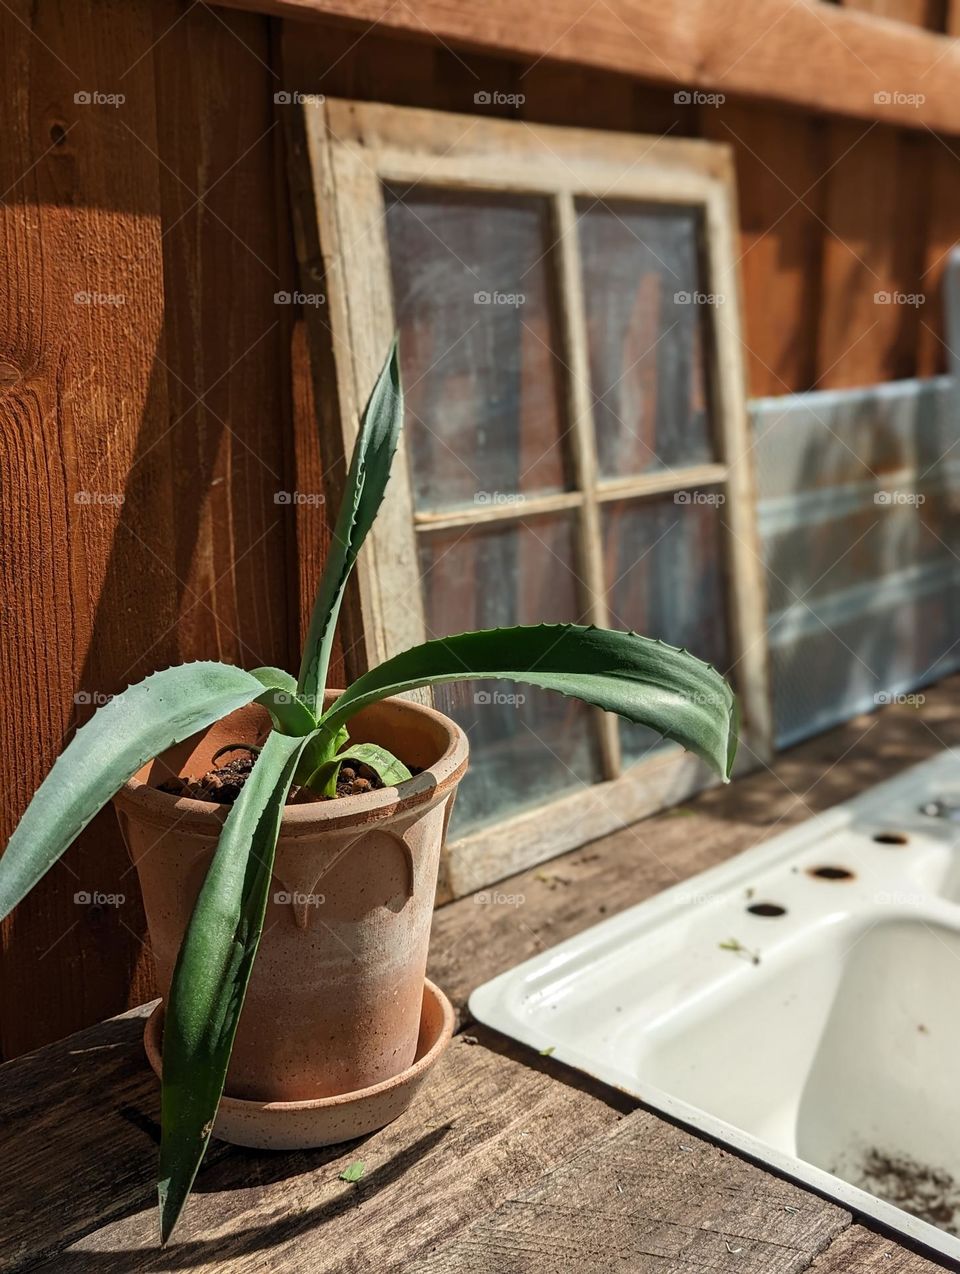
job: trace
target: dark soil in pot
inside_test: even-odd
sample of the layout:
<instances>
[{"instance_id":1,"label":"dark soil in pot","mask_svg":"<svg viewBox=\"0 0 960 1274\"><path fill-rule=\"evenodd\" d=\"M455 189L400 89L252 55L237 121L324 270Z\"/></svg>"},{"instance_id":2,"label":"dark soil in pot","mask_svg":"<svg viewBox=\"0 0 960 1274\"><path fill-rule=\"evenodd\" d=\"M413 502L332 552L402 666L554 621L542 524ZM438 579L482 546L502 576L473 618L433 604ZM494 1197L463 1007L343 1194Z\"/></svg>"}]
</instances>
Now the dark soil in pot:
<instances>
[{"instance_id":1,"label":"dark soil in pot","mask_svg":"<svg viewBox=\"0 0 960 1274\"><path fill-rule=\"evenodd\" d=\"M160 783L157 790L177 796L226 804L235 802L255 762L258 749L244 744L221 748L212 760L229 753L242 753L229 761L209 770L200 778L175 776ZM347 757L338 775L336 798L358 795L383 788L384 784L376 770L362 762ZM294 789L289 802L335 799L305 790ZM418 767L408 767L414 776L423 771Z\"/></svg>"}]
</instances>

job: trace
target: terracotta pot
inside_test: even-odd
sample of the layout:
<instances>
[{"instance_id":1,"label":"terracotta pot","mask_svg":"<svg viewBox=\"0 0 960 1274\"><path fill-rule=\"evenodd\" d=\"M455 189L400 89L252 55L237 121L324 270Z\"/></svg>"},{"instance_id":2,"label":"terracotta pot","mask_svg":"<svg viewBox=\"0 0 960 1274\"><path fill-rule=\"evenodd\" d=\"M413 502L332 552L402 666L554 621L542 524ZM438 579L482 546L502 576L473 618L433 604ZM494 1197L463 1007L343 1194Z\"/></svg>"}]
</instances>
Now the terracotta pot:
<instances>
[{"instance_id":1,"label":"terracotta pot","mask_svg":"<svg viewBox=\"0 0 960 1274\"><path fill-rule=\"evenodd\" d=\"M291 1102L256 1102L223 1096L215 1120L214 1137L234 1144L263 1149L301 1149L322 1147L361 1137L391 1122L405 1111L450 1042L455 1024L454 1009L442 991L426 978L417 1050L413 1063L398 1075L370 1087L329 1097ZM163 1006L161 1002L147 1021L144 1032L144 1046L151 1065L158 1077L162 1075L162 1036Z\"/></svg>"},{"instance_id":2,"label":"terracotta pot","mask_svg":"<svg viewBox=\"0 0 960 1274\"><path fill-rule=\"evenodd\" d=\"M467 766L467 738L457 725L433 709L395 698L365 709L350 722L351 741L380 743L421 773L404 785L342 799L290 804L284 811L262 939L244 1003L225 1091L244 1100L289 1102L321 1098L377 1085L412 1066L417 1050L429 936L440 853L458 782ZM173 775L198 777L211 768L213 754L226 743L263 741L270 719L258 705L250 705L144 766L114 798L123 834L139 876L161 995L167 996L178 948L229 806L178 797L158 791L156 785Z\"/></svg>"}]
</instances>

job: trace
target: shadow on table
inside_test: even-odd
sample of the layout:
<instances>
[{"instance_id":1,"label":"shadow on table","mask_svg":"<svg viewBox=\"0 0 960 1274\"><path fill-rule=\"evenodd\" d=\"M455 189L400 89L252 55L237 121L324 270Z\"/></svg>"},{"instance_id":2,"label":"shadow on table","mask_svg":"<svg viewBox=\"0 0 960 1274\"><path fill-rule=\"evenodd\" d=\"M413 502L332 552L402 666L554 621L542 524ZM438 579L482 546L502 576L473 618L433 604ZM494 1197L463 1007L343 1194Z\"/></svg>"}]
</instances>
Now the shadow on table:
<instances>
[{"instance_id":1,"label":"shadow on table","mask_svg":"<svg viewBox=\"0 0 960 1274\"><path fill-rule=\"evenodd\" d=\"M287 1213L282 1183L314 1172L361 1148L370 1138L314 1150L277 1152L254 1151L212 1141L193 1190L196 1196L221 1194L223 1203L217 1223L242 1214L250 1205L243 1192L262 1191L266 1223L217 1240L173 1242L168 1252L152 1246L126 1251L71 1251L62 1249L113 1227L116 1242L141 1236L144 1222L132 1220L127 1234L124 1220L146 1214L148 1225L156 1204L156 1173L159 1142L159 1085L147 1063L142 1046L143 1009L96 1025L4 1066L0 1094L4 1108L4 1153L0 1158L0 1196L5 1220L0 1229L0 1269L39 1268L56 1272L174 1270L263 1250L331 1220L392 1183L445 1138L449 1125L424 1130L424 1135L333 1199L312 1209ZM37 1161L37 1141L46 1147L42 1160ZM188 1233L191 1204L187 1206L184 1234Z\"/></svg>"},{"instance_id":2,"label":"shadow on table","mask_svg":"<svg viewBox=\"0 0 960 1274\"><path fill-rule=\"evenodd\" d=\"M402 1177L408 1169L432 1151L448 1133L451 1125L444 1125L430 1131L382 1165L369 1172L354 1187L337 1198L309 1209L284 1211L262 1226L254 1226L217 1238L178 1241L175 1235L168 1250L146 1247L126 1250L66 1251L57 1254L50 1268L61 1274L139 1274L143 1271L179 1271L236 1261L302 1237L354 1209ZM260 1152L235 1150L198 1179L194 1193L210 1193L270 1185L323 1165L322 1155L330 1161L341 1157L348 1148L346 1144L315 1152ZM360 1148L367 1138L352 1143L353 1148Z\"/></svg>"},{"instance_id":3,"label":"shadow on table","mask_svg":"<svg viewBox=\"0 0 960 1274\"><path fill-rule=\"evenodd\" d=\"M910 706L891 706L869 715L863 715L780 753L772 764L778 778L772 785L767 767L760 764L755 772L735 779L730 785L710 789L697 798L695 809L708 817L763 826L781 822L785 806L795 805L803 816L829 808L960 742L960 723L955 709L960 692L960 678L952 677L926 692L930 701L922 711Z\"/></svg>"}]
</instances>

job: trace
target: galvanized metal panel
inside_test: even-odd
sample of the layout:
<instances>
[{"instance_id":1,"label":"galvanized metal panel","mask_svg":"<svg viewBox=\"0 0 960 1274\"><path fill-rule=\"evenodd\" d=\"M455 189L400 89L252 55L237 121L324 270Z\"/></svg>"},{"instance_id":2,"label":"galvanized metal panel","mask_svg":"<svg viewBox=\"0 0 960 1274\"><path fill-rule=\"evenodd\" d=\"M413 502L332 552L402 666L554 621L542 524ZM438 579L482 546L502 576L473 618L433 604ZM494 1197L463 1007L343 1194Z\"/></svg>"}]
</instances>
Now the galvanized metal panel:
<instances>
[{"instance_id":1,"label":"galvanized metal panel","mask_svg":"<svg viewBox=\"0 0 960 1274\"><path fill-rule=\"evenodd\" d=\"M758 516L767 580L770 660L776 742L783 747L955 670L960 666L960 429L956 383L950 376L869 387L756 400L750 405L759 498Z\"/></svg>"}]
</instances>

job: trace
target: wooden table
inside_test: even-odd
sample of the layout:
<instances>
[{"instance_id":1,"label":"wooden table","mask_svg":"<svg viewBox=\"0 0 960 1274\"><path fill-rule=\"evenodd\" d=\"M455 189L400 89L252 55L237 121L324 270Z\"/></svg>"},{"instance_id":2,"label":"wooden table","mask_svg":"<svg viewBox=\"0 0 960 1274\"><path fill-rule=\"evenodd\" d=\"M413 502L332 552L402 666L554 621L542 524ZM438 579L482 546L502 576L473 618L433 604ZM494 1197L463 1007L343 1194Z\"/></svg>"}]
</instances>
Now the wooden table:
<instances>
[{"instance_id":1,"label":"wooden table","mask_svg":"<svg viewBox=\"0 0 960 1274\"><path fill-rule=\"evenodd\" d=\"M522 906L483 904L468 898L439 910L435 919L430 973L460 1008L460 1030L427 1088L404 1118L359 1143L324 1151L266 1154L214 1144L174 1241L165 1253L156 1248L155 1190L158 1090L142 1054L141 1032L148 1005L0 1067L5 1128L0 1165L0 1269L56 1272L202 1271L263 1272L365 1271L590 1272L787 1274L802 1270L921 1274L943 1267L852 1218L847 1211L654 1115L623 1095L470 1023L464 1005L472 987L530 955L960 740L960 677L929 692L923 707L896 706L854 721L783 756L775 767L703 796L686 809L638 824L504 883L502 893L524 895ZM338 1172L359 1157L367 1169L358 1185L339 1181Z\"/></svg>"}]
</instances>

